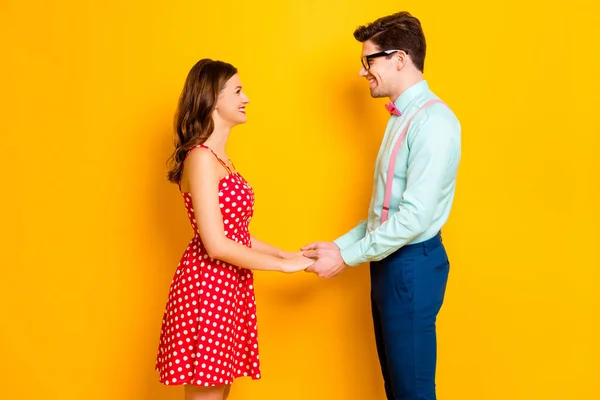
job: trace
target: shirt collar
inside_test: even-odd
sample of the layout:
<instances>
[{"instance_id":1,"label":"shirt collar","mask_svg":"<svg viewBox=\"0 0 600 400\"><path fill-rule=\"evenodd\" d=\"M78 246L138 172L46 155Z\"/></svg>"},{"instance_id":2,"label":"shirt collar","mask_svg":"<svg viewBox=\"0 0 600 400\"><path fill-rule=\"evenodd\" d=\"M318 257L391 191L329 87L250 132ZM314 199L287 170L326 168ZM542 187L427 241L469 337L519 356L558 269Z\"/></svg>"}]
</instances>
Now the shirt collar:
<instances>
[{"instance_id":1,"label":"shirt collar","mask_svg":"<svg viewBox=\"0 0 600 400\"><path fill-rule=\"evenodd\" d=\"M425 80L421 80L410 87L402 93L394 103L398 110L403 114L405 113L408 106L414 99L422 93L428 90L428 84Z\"/></svg>"}]
</instances>

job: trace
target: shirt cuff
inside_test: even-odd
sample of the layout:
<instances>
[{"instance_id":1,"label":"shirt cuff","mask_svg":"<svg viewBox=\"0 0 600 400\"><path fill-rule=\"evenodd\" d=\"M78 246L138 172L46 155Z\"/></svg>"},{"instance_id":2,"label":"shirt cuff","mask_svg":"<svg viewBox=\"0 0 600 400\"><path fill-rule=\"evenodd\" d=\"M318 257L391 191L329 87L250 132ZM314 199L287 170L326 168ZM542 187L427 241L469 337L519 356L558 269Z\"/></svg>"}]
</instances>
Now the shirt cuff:
<instances>
[{"instance_id":1,"label":"shirt cuff","mask_svg":"<svg viewBox=\"0 0 600 400\"><path fill-rule=\"evenodd\" d=\"M354 238L350 237L347 236L349 235L346 235L332 241L338 246L339 249L344 249L355 243L355 242Z\"/></svg>"},{"instance_id":2,"label":"shirt cuff","mask_svg":"<svg viewBox=\"0 0 600 400\"><path fill-rule=\"evenodd\" d=\"M341 256L344 261L348 266L355 267L362 264L367 261L362 253L361 253L359 244L358 242L353 245L343 248L340 247L340 252Z\"/></svg>"}]
</instances>

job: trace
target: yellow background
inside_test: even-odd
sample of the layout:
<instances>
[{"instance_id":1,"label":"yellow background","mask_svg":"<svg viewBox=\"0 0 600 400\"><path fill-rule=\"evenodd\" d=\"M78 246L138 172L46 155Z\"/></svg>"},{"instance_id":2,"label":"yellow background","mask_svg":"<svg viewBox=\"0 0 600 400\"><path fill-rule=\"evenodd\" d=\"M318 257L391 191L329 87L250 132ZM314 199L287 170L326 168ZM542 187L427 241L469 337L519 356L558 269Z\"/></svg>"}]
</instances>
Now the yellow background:
<instances>
[{"instance_id":1,"label":"yellow background","mask_svg":"<svg viewBox=\"0 0 600 400\"><path fill-rule=\"evenodd\" d=\"M358 78L360 46L352 37L354 27L398 10L399 2L323 1L93 1L23 2L4 0L0 3L0 48L2 211L0 302L0 399L182 400L182 389L161 386L153 369L161 317L174 268L191 235L180 194L165 178L165 161L171 151L172 116L187 72L200 57L224 59L236 65L250 99L248 124L235 129L228 148L231 158L257 191L257 208L251 231L261 239L291 250L312 240L333 240L365 216L370 190L372 167L387 119L383 100L371 100L366 81ZM600 10L598 1L505 1L485 6L480 1L403 1L401 6L421 18L429 44L425 75L434 91L452 107L463 125L463 153L455 205L444 235L452 262L447 298L439 318L438 396L444 400L590 399L599 397L600 217L600 138L598 33ZM368 271L366 264L328 282L311 275L256 274L263 380L237 380L230 399L378 400L384 398L371 328Z\"/></svg>"}]
</instances>

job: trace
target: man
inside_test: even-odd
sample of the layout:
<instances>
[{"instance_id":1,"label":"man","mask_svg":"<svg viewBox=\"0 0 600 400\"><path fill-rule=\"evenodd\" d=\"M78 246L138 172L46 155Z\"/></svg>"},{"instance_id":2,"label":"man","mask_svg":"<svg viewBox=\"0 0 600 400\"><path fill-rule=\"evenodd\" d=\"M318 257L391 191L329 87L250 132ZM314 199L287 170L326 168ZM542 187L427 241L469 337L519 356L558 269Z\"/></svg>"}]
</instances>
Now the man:
<instances>
[{"instance_id":1,"label":"man","mask_svg":"<svg viewBox=\"0 0 600 400\"><path fill-rule=\"evenodd\" d=\"M420 21L405 11L378 19L374 22L356 29L354 36L362 45L360 76L367 79L372 98L388 97L391 101L386 107L391 114L375 167L373 192L367 218L350 231L333 242L316 242L303 247L304 254L317 260L308 270L326 278L334 277L348 267L370 262L372 312L377 347L388 400L436 400L435 385L436 353L436 317L442 305L449 271L449 263L441 238L441 229L449 215L454 196L456 177L460 157L461 127L453 112L434 95L423 78L426 44Z\"/></svg>"}]
</instances>

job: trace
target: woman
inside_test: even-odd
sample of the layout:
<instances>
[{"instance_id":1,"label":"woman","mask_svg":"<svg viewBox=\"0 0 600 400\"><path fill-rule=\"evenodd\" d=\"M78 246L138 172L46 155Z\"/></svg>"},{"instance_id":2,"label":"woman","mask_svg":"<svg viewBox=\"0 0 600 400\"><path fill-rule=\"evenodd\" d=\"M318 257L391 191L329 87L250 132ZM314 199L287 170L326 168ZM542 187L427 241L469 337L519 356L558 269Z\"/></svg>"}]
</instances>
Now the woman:
<instances>
[{"instance_id":1,"label":"woman","mask_svg":"<svg viewBox=\"0 0 600 400\"><path fill-rule=\"evenodd\" d=\"M179 102L176 120L176 137L171 169L168 175L170 181L178 184L195 234L182 257L172 282L162 324L156 368L160 373L160 382L169 385L185 385L185 400L226 400L232 382L237 377L248 376L259 380L260 375L253 280L253 269L292 273L306 269L314 262L298 253L289 253L261 241L250 235L248 225L253 214L254 192L226 155L226 144L231 130L234 126L246 122L246 104L250 101L243 91L237 71L231 64L203 58L189 72Z\"/></svg>"}]
</instances>

